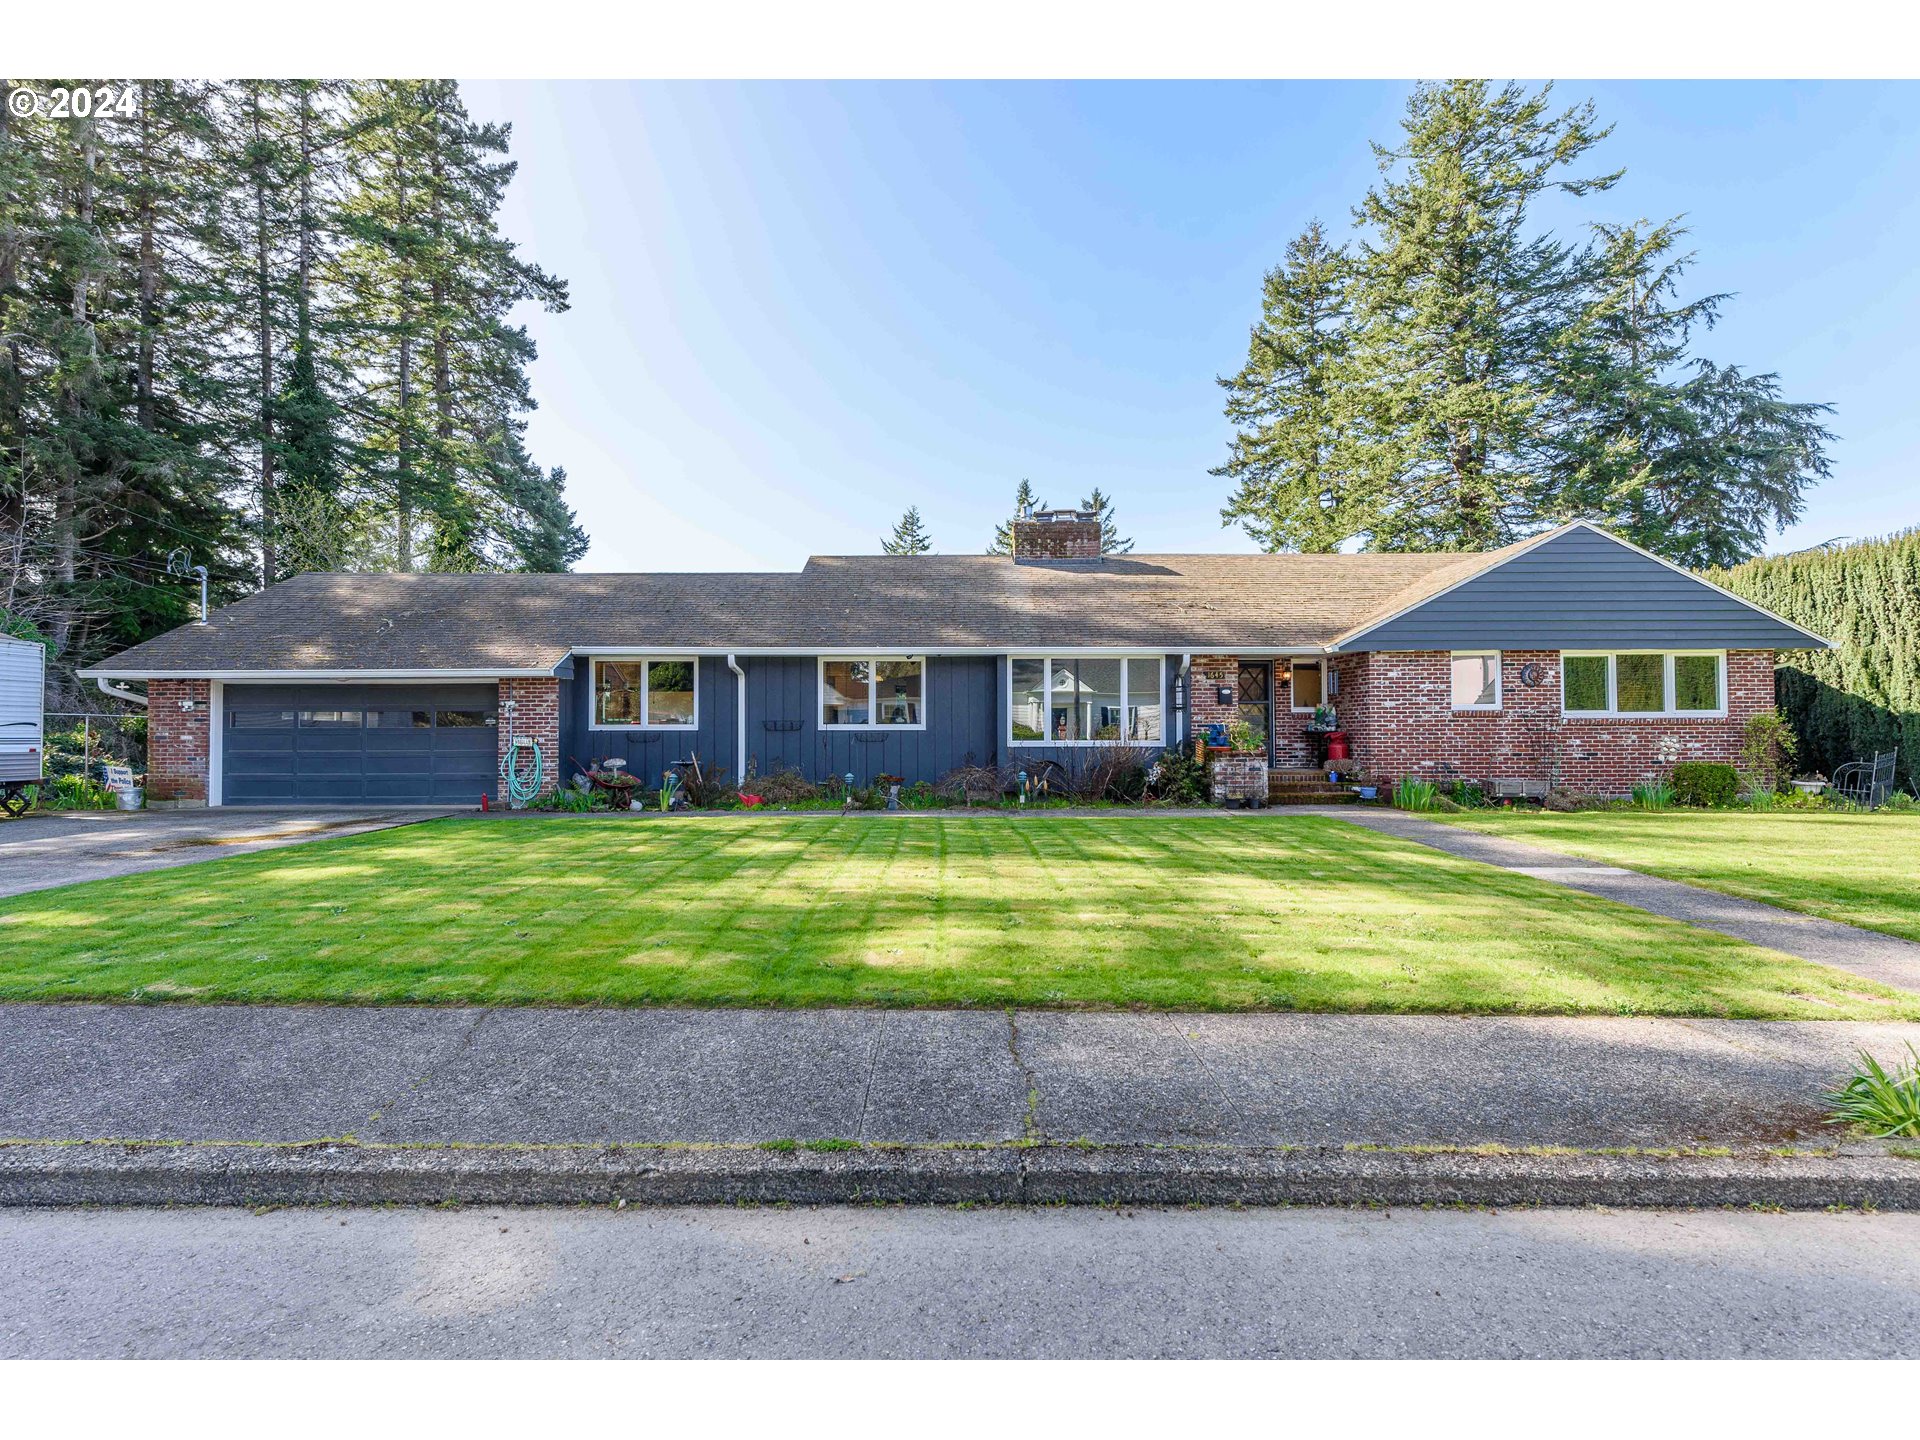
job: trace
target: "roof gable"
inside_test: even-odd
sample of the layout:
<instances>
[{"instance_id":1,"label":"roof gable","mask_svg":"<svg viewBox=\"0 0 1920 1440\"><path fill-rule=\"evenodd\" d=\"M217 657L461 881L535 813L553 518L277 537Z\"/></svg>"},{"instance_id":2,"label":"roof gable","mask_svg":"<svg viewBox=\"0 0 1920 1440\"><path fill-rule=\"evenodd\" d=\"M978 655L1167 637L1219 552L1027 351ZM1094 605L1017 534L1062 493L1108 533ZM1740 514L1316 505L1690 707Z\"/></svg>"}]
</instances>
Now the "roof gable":
<instances>
[{"instance_id":1,"label":"roof gable","mask_svg":"<svg viewBox=\"0 0 1920 1440\"><path fill-rule=\"evenodd\" d=\"M1826 647L1826 640L1587 522L1578 522L1504 550L1481 555L1414 587L1337 638L1333 648L1345 650L1480 648L1559 649L1640 647L1784 649Z\"/></svg>"}]
</instances>

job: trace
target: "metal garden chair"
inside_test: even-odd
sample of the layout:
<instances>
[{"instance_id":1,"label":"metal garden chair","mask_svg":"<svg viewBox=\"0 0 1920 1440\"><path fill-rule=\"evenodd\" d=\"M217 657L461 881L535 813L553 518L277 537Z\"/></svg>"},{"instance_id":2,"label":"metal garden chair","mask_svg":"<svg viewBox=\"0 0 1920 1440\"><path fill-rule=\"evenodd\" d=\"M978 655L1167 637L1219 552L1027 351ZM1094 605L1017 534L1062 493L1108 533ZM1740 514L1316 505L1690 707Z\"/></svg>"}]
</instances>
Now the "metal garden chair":
<instances>
[{"instance_id":1,"label":"metal garden chair","mask_svg":"<svg viewBox=\"0 0 1920 1440\"><path fill-rule=\"evenodd\" d=\"M1850 802L1871 810L1879 808L1892 792L1897 754L1895 750L1875 755L1872 759L1849 762L1836 769L1832 784L1833 791Z\"/></svg>"}]
</instances>

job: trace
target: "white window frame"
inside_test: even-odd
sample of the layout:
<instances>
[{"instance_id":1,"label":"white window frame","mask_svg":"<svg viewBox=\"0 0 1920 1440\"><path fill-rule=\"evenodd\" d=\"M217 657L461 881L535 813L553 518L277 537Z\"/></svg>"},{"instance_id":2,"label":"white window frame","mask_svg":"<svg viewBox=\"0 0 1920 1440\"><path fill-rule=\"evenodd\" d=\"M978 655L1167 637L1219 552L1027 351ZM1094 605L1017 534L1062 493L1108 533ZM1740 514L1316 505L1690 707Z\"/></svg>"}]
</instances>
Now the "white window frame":
<instances>
[{"instance_id":1,"label":"white window frame","mask_svg":"<svg viewBox=\"0 0 1920 1440\"><path fill-rule=\"evenodd\" d=\"M1332 703L1329 685L1330 667L1324 657L1300 657L1289 660L1289 707L1292 714L1311 714L1322 705ZM1298 668L1304 666L1317 669L1321 679L1321 700L1315 704L1303 705L1295 703L1296 691L1293 677Z\"/></svg>"},{"instance_id":2,"label":"white window frame","mask_svg":"<svg viewBox=\"0 0 1920 1440\"><path fill-rule=\"evenodd\" d=\"M1007 742L1010 747L1035 748L1089 748L1103 746L1167 746L1168 707L1166 701L1166 658L1164 654L1147 652L1119 654L1061 650L1052 652L1009 654L1007 664L1008 731ZM1038 739L1017 738L1013 734L1013 677L1015 665L1022 661L1042 663L1043 694L1052 697L1052 664L1056 660L1116 660L1122 662L1121 675L1120 706L1123 717L1128 713L1130 696L1128 679L1133 661L1153 662L1156 667L1156 689L1154 703L1159 706L1161 737L1157 740L1135 740L1127 738L1062 740L1045 737Z\"/></svg>"},{"instance_id":3,"label":"white window frame","mask_svg":"<svg viewBox=\"0 0 1920 1440\"><path fill-rule=\"evenodd\" d=\"M588 687L589 731L618 731L653 730L686 734L698 729L700 721L700 660L698 656L615 656L591 659L589 666ZM650 701L647 686L647 667L654 663L692 664L693 717L690 723L673 722L653 723L650 719ZM640 682L642 720L627 722L602 722L598 715L598 670L603 663L629 665L638 664L643 667Z\"/></svg>"},{"instance_id":4,"label":"white window frame","mask_svg":"<svg viewBox=\"0 0 1920 1440\"><path fill-rule=\"evenodd\" d=\"M929 660L921 655L876 653L853 655L825 655L817 657L815 718L820 730L834 732L844 731L905 732L927 730ZM918 724L881 724L877 718L879 711L875 667L882 662L911 662L920 664L921 689ZM824 674L825 664L830 663L866 663L869 667L868 719L863 722L827 722L825 718L827 690Z\"/></svg>"},{"instance_id":5,"label":"white window frame","mask_svg":"<svg viewBox=\"0 0 1920 1440\"><path fill-rule=\"evenodd\" d=\"M1564 718L1594 718L1628 720L1714 719L1726 717L1728 680L1727 651L1715 649L1662 649L1654 647L1627 647L1613 650L1568 650L1561 653L1561 713ZM1620 655L1660 654L1663 660L1663 710L1656 712L1643 711L1623 712L1617 708L1617 660ZM1712 656L1716 661L1717 687L1717 705L1713 710L1676 710L1675 661L1678 657ZM1576 710L1568 708L1566 702L1567 661L1581 658L1598 658L1607 660L1607 708L1602 710Z\"/></svg>"},{"instance_id":6,"label":"white window frame","mask_svg":"<svg viewBox=\"0 0 1920 1440\"><path fill-rule=\"evenodd\" d=\"M1503 687L1503 653L1498 650L1456 650L1449 653L1449 693L1451 709L1456 713L1488 713L1503 709L1504 694ZM1481 705L1464 705L1453 702L1453 661L1462 658L1482 658L1493 657L1494 695L1492 703Z\"/></svg>"}]
</instances>

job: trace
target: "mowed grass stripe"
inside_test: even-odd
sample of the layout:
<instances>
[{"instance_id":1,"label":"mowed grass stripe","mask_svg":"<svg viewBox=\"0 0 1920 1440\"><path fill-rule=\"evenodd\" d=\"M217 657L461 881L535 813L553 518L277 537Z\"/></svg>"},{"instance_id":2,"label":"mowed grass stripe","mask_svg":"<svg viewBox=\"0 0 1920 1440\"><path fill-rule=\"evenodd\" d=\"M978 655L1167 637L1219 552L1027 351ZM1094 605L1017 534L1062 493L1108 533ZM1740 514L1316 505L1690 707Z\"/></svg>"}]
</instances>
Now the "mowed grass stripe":
<instances>
[{"instance_id":1,"label":"mowed grass stripe","mask_svg":"<svg viewBox=\"0 0 1920 1440\"><path fill-rule=\"evenodd\" d=\"M1664 1014L1769 1018L1920 1018L1920 998L1576 892L1319 817L571 817L540 822L445 820L0 901L0 998L383 1003L1047 1006L1391 1012Z\"/></svg>"}]
</instances>

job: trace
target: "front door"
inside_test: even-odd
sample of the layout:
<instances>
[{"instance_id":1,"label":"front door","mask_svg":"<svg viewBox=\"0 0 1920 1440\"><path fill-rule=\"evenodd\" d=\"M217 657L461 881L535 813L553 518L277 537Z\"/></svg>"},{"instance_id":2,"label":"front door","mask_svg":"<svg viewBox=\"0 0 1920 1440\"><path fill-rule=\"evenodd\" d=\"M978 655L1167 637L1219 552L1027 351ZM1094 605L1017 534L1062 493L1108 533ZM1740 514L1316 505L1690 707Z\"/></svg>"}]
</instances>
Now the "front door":
<instances>
[{"instance_id":1,"label":"front door","mask_svg":"<svg viewBox=\"0 0 1920 1440\"><path fill-rule=\"evenodd\" d=\"M1243 660L1239 662L1238 697L1238 718L1251 726L1262 736L1270 760L1272 753L1272 662Z\"/></svg>"}]
</instances>

